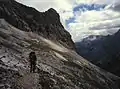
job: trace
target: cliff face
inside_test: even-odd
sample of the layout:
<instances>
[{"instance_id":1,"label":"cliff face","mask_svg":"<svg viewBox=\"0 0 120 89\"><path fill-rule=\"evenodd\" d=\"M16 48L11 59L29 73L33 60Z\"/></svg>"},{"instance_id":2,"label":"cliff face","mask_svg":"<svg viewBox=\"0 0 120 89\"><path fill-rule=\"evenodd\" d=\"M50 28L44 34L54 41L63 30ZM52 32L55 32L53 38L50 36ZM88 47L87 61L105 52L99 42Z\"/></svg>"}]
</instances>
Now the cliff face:
<instances>
[{"instance_id":1,"label":"cliff face","mask_svg":"<svg viewBox=\"0 0 120 89\"><path fill-rule=\"evenodd\" d=\"M41 35L45 37L46 38L52 39L52 40L56 41L56 40L58 41L69 48L75 49L75 48L73 41L71 39L71 35L66 31L60 22L60 18L58 13L53 9L52 8L45 12L40 12L35 9L31 7L28 7L16 2L17 1L11 0L2 0L2 1L0 0L0 18L4 18L7 22L20 29L24 31L29 31L36 32L36 33Z\"/></svg>"},{"instance_id":2,"label":"cliff face","mask_svg":"<svg viewBox=\"0 0 120 89\"><path fill-rule=\"evenodd\" d=\"M68 48L67 45L65 47L66 42L62 41L59 37L58 35L64 36L58 31L64 32L64 30L61 24L57 24L55 25L56 22L56 17L52 19L55 19L51 24L50 26L54 24L54 25L57 27L50 30L51 32L53 29L57 32L55 33L51 33L51 35L45 35L50 33L46 29L38 31L36 31L34 27L32 30L31 24L29 27L29 22L25 21L27 20L20 19L21 15L15 14L16 18L20 18L16 19L12 17L14 15L10 15L9 19L6 19L9 17L7 16L4 17L5 13L3 12L9 12L15 9L16 9L14 5L21 6L21 8L17 9L15 13L20 12L20 10L22 15L22 10L19 9L24 8L28 8L31 10L35 10L32 8L30 9L30 8L20 4L12 0L10 1L6 3L3 1L0 2L0 5L2 13L1 17L4 19L0 19L0 89L119 89L120 79L120 78L110 73L105 71L94 65L90 63L86 60L80 56L73 50ZM30 68L29 60L28 56L31 51L35 51L37 58L37 66L36 73L31 73L29 72ZM49 23L42 21L40 25L44 26L45 25ZM14 25L14 20L17 23L24 24L22 25ZM55 29L60 26L63 29ZM40 19L36 19L35 22L40 21ZM33 21L31 21L33 24L34 20L33 19L28 19ZM44 18L40 18L46 21L44 16ZM60 39L62 42L62 43L58 40L56 39ZM50 9L50 11L55 11L52 9ZM43 14L48 13L49 13L49 11L48 11ZM24 14L28 11L24 12L24 10L23 11ZM13 23L10 19L12 20L13 18ZM16 20L20 20L21 21L16 21ZM55 38L55 39L52 39L52 37ZM7 10L12 9L9 11ZM4 10L3 8L4 5ZM37 33L40 32L39 34ZM55 36L57 35L58 37ZM71 43L71 38L70 41Z\"/></svg>"},{"instance_id":3,"label":"cliff face","mask_svg":"<svg viewBox=\"0 0 120 89\"><path fill-rule=\"evenodd\" d=\"M120 76L120 70L119 66L120 62L120 45L119 47L120 43L119 39L120 37L120 31L119 31L113 35L109 36L93 36L91 37L96 37L96 39L94 40L88 40L91 39L90 37L83 39L83 41L76 43L77 52L82 56L93 63L94 64L104 69L117 75L118 76Z\"/></svg>"}]
</instances>

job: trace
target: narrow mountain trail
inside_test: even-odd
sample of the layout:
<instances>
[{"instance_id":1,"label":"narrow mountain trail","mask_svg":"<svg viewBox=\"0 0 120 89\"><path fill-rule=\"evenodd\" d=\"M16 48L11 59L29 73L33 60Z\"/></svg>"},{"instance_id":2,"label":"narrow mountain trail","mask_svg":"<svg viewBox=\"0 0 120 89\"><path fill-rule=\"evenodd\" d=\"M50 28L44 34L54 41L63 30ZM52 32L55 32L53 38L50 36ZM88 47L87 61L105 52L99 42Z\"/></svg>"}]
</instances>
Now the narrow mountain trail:
<instances>
[{"instance_id":1,"label":"narrow mountain trail","mask_svg":"<svg viewBox=\"0 0 120 89\"><path fill-rule=\"evenodd\" d=\"M28 73L22 76L23 77L18 78L17 85L21 87L21 89L23 88L24 89L37 89L39 84L39 74L37 73Z\"/></svg>"}]
</instances>

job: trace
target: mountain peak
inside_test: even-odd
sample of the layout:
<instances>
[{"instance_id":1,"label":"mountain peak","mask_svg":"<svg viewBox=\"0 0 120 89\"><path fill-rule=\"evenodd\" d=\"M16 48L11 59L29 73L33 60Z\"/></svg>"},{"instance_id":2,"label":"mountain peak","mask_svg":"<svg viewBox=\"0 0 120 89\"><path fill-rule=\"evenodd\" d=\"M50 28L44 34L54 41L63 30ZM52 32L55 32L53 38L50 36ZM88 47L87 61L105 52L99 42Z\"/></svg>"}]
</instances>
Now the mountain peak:
<instances>
[{"instance_id":1,"label":"mountain peak","mask_svg":"<svg viewBox=\"0 0 120 89\"><path fill-rule=\"evenodd\" d=\"M57 13L57 11L53 8L48 9L49 12Z\"/></svg>"},{"instance_id":2,"label":"mountain peak","mask_svg":"<svg viewBox=\"0 0 120 89\"><path fill-rule=\"evenodd\" d=\"M64 44L68 47L74 49L75 49L75 47L70 35L64 28L60 21L60 17L56 10L55 10L52 8L51 8L48 10L44 12L40 12L34 8L26 6L17 2L13 0L13 2L11 3L4 2L0 3L0 18L3 18L12 25L19 29L24 31L28 31L37 32L38 34L50 39L60 42L62 42L62 44Z\"/></svg>"}]
</instances>

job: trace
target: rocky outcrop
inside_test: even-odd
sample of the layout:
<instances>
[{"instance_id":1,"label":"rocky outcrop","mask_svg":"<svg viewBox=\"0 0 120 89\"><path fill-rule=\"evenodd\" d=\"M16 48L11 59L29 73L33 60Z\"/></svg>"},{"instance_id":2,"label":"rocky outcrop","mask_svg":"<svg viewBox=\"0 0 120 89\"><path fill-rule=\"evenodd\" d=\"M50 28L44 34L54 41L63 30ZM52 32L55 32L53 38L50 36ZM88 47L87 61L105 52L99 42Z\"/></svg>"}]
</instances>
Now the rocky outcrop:
<instances>
[{"instance_id":1,"label":"rocky outcrop","mask_svg":"<svg viewBox=\"0 0 120 89\"><path fill-rule=\"evenodd\" d=\"M77 52L82 56L90 61L94 64L104 69L117 75L120 76L120 70L119 66L120 62L120 45L119 47L120 43L119 39L120 37L120 31L119 31L113 35L105 36L91 36L96 38L97 39L91 40L93 38L88 37L88 38L83 39L83 41L76 43Z\"/></svg>"},{"instance_id":2,"label":"rocky outcrop","mask_svg":"<svg viewBox=\"0 0 120 89\"><path fill-rule=\"evenodd\" d=\"M64 28L60 21L60 17L59 15L54 9L50 8L48 11L44 12L40 12L35 9L31 7L28 7L17 2L13 0L0 0L0 18L4 18L7 22L23 31L31 31L50 39L56 41L56 40L69 48L74 49L75 49L75 47L73 41L71 40L71 36Z\"/></svg>"}]
</instances>

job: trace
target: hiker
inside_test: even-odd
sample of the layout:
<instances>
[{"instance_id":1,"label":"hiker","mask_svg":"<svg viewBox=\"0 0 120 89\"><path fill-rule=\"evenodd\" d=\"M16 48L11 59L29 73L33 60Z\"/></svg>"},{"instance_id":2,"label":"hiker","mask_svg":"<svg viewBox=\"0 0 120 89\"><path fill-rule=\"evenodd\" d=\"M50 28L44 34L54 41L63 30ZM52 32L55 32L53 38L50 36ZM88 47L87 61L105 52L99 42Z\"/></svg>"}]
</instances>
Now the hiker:
<instances>
[{"instance_id":1,"label":"hiker","mask_svg":"<svg viewBox=\"0 0 120 89\"><path fill-rule=\"evenodd\" d=\"M30 63L30 71L31 73L35 73L36 66L36 62L37 60L35 52L31 52L29 55Z\"/></svg>"}]
</instances>

